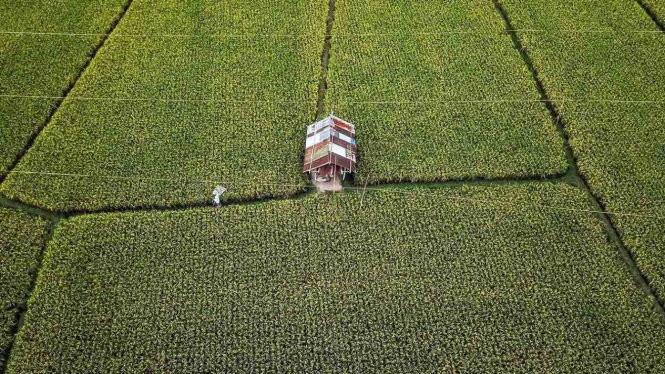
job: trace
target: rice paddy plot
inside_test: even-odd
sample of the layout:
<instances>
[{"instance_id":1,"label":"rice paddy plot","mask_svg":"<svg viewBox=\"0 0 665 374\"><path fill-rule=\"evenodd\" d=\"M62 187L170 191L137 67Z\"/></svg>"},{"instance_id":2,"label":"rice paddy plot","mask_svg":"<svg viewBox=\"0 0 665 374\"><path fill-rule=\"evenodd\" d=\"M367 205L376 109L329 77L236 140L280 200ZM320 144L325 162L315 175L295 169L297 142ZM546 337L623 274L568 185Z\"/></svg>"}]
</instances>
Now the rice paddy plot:
<instances>
[{"instance_id":1,"label":"rice paddy plot","mask_svg":"<svg viewBox=\"0 0 665 374\"><path fill-rule=\"evenodd\" d=\"M311 196L296 200L181 211L101 214L75 217L60 224L47 253L25 324L18 337L7 373L51 371L104 372L165 371L204 372L276 371L351 372L423 372L440 370L534 372L551 371L589 372L662 371L665 367L665 333L651 303L632 280L615 247L606 241L602 223L592 214L534 208L534 204L590 209L584 191L559 183L542 182L498 186L390 191Z\"/></svg>"},{"instance_id":2,"label":"rice paddy plot","mask_svg":"<svg viewBox=\"0 0 665 374\"><path fill-rule=\"evenodd\" d=\"M174 5L172 11L156 17L149 3L138 1L133 4L55 116L53 120L15 170L19 172L41 172L47 175L12 173L2 187L2 194L38 205L61 211L93 210L153 206L175 206L211 202L213 188L222 181L229 189L229 201L287 195L301 191L304 181L300 168L304 128L315 116L328 2L268 3L276 21L282 16L289 20L295 10L306 10L288 30L292 35L274 37L265 33L284 32L280 23L263 25L264 13L242 12L243 6L236 7L231 15L221 11L209 24L200 15L216 5L208 1ZM251 26L253 33L245 35L222 35L222 25L249 32ZM173 22L182 19L181 33L189 36L176 38L164 32L176 33ZM156 34L158 19L165 26L163 33ZM145 34L137 34L145 26Z\"/></svg>"},{"instance_id":3,"label":"rice paddy plot","mask_svg":"<svg viewBox=\"0 0 665 374\"><path fill-rule=\"evenodd\" d=\"M150 207L212 204L212 190L219 184L229 188L223 199L227 202L268 197L282 197L292 195L303 190L305 181L300 170L303 126L312 115L315 105L304 104L179 102L123 102L101 103L93 101L73 101L59 113L53 125L46 129L16 169L0 187L0 191L9 197L57 211L90 211L111 208Z\"/></svg>"},{"instance_id":4,"label":"rice paddy plot","mask_svg":"<svg viewBox=\"0 0 665 374\"><path fill-rule=\"evenodd\" d=\"M451 0L444 2L417 0L397 3L390 0L358 0L354 1L336 1L335 6L335 15L334 34L391 34L395 35L465 33L494 34L502 32L505 27L492 2L481 0Z\"/></svg>"},{"instance_id":5,"label":"rice paddy plot","mask_svg":"<svg viewBox=\"0 0 665 374\"><path fill-rule=\"evenodd\" d=\"M28 143L30 138L42 127L59 100L55 99L20 98L15 96L36 96L59 97L66 92L89 60L96 47L104 38L100 35L44 35L39 33L84 33L105 34L122 11L126 0L108 0L89 2L67 0L3 2L2 26L0 25L0 115L0 176L4 175Z\"/></svg>"},{"instance_id":6,"label":"rice paddy plot","mask_svg":"<svg viewBox=\"0 0 665 374\"><path fill-rule=\"evenodd\" d=\"M581 4L561 1L504 1L503 5L516 29L549 29L542 33L524 33L519 35L534 64L549 96L556 99L620 101L615 103L608 102L582 103L557 103L565 124L582 173L589 182L591 189L610 212L624 212L652 216L663 216L663 204L665 153L661 150L665 144L663 104L665 84L665 39L651 19L636 2L602 1ZM634 256L638 265L662 300L665 295L665 243L662 219L628 217L612 215L612 220L623 240ZM598 33L560 32L556 30L598 30ZM627 101L648 101L653 103L625 102Z\"/></svg>"},{"instance_id":7,"label":"rice paddy plot","mask_svg":"<svg viewBox=\"0 0 665 374\"><path fill-rule=\"evenodd\" d=\"M179 1L175 0L134 0L131 9L123 22L122 35L170 35L175 37L174 42L184 42L188 37L233 35L242 36L262 34L276 37L290 35L324 35L329 4L329 0L227 0L222 2L214 0Z\"/></svg>"},{"instance_id":8,"label":"rice paddy plot","mask_svg":"<svg viewBox=\"0 0 665 374\"><path fill-rule=\"evenodd\" d=\"M528 69L505 29L502 18L491 2L455 2L450 3L418 2L398 5L383 1L364 7L354 2L336 4L330 64L327 78L326 105L339 115L353 121L357 126L360 157L357 179L361 181L425 181L479 178L521 178L564 174L567 167L561 139L543 104L536 105L540 95ZM499 139L483 135L484 131L499 135ZM465 26L463 30L454 26L456 22ZM373 27L376 33L366 33Z\"/></svg>"},{"instance_id":9,"label":"rice paddy plot","mask_svg":"<svg viewBox=\"0 0 665 374\"><path fill-rule=\"evenodd\" d=\"M38 217L32 216L18 210L5 208L0 208L0 344L0 367L4 366L8 353L8 349L13 339L13 333L16 326L19 310L25 307L28 297L33 277L37 270L39 257L44 246L44 242L49 224L48 222Z\"/></svg>"},{"instance_id":10,"label":"rice paddy plot","mask_svg":"<svg viewBox=\"0 0 665 374\"><path fill-rule=\"evenodd\" d=\"M374 104L356 103L335 105L335 112L344 114L358 123L356 135L363 142L359 148L358 164L359 172L355 177L356 184L387 182L402 182L492 178L499 179L555 176L566 171L567 163L562 153L563 147L549 115L543 108L543 103L416 103Z\"/></svg>"}]
</instances>

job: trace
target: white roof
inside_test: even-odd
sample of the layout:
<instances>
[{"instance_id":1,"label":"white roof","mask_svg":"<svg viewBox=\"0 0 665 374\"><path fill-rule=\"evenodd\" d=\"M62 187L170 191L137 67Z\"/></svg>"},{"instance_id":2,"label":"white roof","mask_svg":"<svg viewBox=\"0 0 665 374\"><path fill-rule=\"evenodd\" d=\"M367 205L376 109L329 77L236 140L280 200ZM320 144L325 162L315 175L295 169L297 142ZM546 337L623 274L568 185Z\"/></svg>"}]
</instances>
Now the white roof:
<instances>
[{"instance_id":1,"label":"white roof","mask_svg":"<svg viewBox=\"0 0 665 374\"><path fill-rule=\"evenodd\" d=\"M346 125L350 128L350 132L355 134L355 126L351 123L335 116L331 114L331 115L313 124L308 126L307 131L307 135L314 133L320 129L327 126L334 126L334 121L338 121Z\"/></svg>"}]
</instances>

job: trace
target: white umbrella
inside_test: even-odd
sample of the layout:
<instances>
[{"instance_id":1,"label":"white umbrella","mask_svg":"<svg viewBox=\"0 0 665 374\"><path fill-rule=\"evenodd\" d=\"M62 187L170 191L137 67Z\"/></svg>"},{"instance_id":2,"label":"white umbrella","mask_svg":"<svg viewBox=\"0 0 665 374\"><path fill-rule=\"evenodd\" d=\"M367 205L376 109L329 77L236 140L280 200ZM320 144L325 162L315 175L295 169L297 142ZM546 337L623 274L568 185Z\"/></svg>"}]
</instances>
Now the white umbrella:
<instances>
[{"instance_id":1,"label":"white umbrella","mask_svg":"<svg viewBox=\"0 0 665 374\"><path fill-rule=\"evenodd\" d=\"M228 190L226 189L227 188L217 185L213 191L214 200L213 201L215 205L220 205L220 199L221 195L225 193Z\"/></svg>"}]
</instances>

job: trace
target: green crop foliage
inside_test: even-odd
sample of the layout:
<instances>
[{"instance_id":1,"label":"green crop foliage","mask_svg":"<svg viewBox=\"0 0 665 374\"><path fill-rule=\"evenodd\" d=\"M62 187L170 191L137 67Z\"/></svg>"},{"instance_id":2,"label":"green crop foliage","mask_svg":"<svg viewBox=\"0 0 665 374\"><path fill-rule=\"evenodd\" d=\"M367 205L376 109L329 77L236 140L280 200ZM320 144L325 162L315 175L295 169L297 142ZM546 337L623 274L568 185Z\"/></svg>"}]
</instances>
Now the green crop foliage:
<instances>
[{"instance_id":1,"label":"green crop foliage","mask_svg":"<svg viewBox=\"0 0 665 374\"><path fill-rule=\"evenodd\" d=\"M334 34L398 34L456 32L500 32L506 28L501 19L496 17L494 5L491 1L473 0L469 1L451 0L444 2L436 2L420 0L404 2L388 0L358 0L353 2L347 1L336 2Z\"/></svg>"},{"instance_id":2,"label":"green crop foliage","mask_svg":"<svg viewBox=\"0 0 665 374\"><path fill-rule=\"evenodd\" d=\"M21 35L0 33L0 95L44 96L53 97L60 97L75 79L101 40L101 36ZM36 1L3 2L3 12L0 31L10 32L57 33L86 33L101 34L106 33L114 20L121 12L126 0L81 1L73 0L40 0ZM43 125L58 99L0 97L0 175L4 174L35 132Z\"/></svg>"},{"instance_id":3,"label":"green crop foliage","mask_svg":"<svg viewBox=\"0 0 665 374\"><path fill-rule=\"evenodd\" d=\"M539 205L585 210L591 208L583 191L562 183L542 182L486 187L406 190L311 196L267 203L181 211L100 214L74 217L60 224L50 244L24 326L18 336L7 373L58 372L400 372L662 372L665 368L665 331L645 294L634 283L614 246L607 243L602 224L594 214L546 209Z\"/></svg>"},{"instance_id":4,"label":"green crop foliage","mask_svg":"<svg viewBox=\"0 0 665 374\"><path fill-rule=\"evenodd\" d=\"M662 1L656 0L642 0L647 7L655 14L660 22L665 24L665 5Z\"/></svg>"},{"instance_id":5,"label":"green crop foliage","mask_svg":"<svg viewBox=\"0 0 665 374\"><path fill-rule=\"evenodd\" d=\"M360 124L367 124L367 127L357 126L357 135L360 140L357 183L420 181L426 181L467 178L509 178L517 176L547 176L565 170L566 164L564 159L559 157L563 149L556 136L549 113L542 111L542 103L523 104L503 103L478 105L474 103L464 104L354 104L346 106L349 117ZM545 170L540 166L551 163L553 169Z\"/></svg>"},{"instance_id":6,"label":"green crop foliage","mask_svg":"<svg viewBox=\"0 0 665 374\"><path fill-rule=\"evenodd\" d=\"M557 99L582 100L612 100L663 101L665 86L665 38L648 15L635 1L592 1L581 3L572 3L564 1L503 1L502 3L516 29L537 29L550 31L534 33L520 33L520 37L529 53L550 97ZM632 252L638 265L662 300L665 296L665 220L653 217L665 217L664 199L665 183L665 134L662 129L665 118L663 103L557 103L564 119L582 173L589 182L591 189L609 211L646 215L650 218L631 216L612 216L612 220L618 229L624 242ZM569 30L602 31L602 33L574 32ZM641 34L633 31L650 31Z\"/></svg>"},{"instance_id":7,"label":"green crop foliage","mask_svg":"<svg viewBox=\"0 0 665 374\"><path fill-rule=\"evenodd\" d=\"M5 208L0 208L0 368L4 365L7 354L7 349L13 339L12 332L15 326L17 313L20 306L24 305L27 300L33 274L35 273L38 265L38 258L44 245L44 241L49 223L38 217L29 215L17 210Z\"/></svg>"},{"instance_id":8,"label":"green crop foliage","mask_svg":"<svg viewBox=\"0 0 665 374\"><path fill-rule=\"evenodd\" d=\"M214 186L221 183L229 189L227 200L251 199L270 196L286 196L302 190L305 180L300 168L306 125L314 120L328 5L324 0L279 2L235 1L231 3L170 1L158 3L136 0L56 115L53 121L19 165L17 170L86 175L82 177L12 174L3 185L3 194L31 203L63 211L146 206L174 206L184 204L210 203ZM104 97L118 100L77 100L76 97Z\"/></svg>"},{"instance_id":9,"label":"green crop foliage","mask_svg":"<svg viewBox=\"0 0 665 374\"><path fill-rule=\"evenodd\" d=\"M166 206L209 203L216 185L221 184L229 188L223 199L227 201L289 195L301 190L306 185L299 169L303 135L302 124L312 119L313 104L277 104L173 103L147 102L104 105L86 101L78 102L59 112L54 126L45 130L16 170L43 170L66 175L11 174L0 189L4 194L23 201L56 210L100 209L109 207ZM70 176L71 172L85 177Z\"/></svg>"},{"instance_id":10,"label":"green crop foliage","mask_svg":"<svg viewBox=\"0 0 665 374\"><path fill-rule=\"evenodd\" d=\"M488 178L525 177L563 174L567 168L562 141L544 105L529 103L453 103L457 101L536 101L541 99L530 73L508 35L504 32L505 24L491 1L451 1L447 2L417 1L397 5L390 1L371 1L338 2L336 6L326 103L336 114L355 123L359 148L358 182L430 181L481 177ZM374 105L367 102L400 102L399 105Z\"/></svg>"},{"instance_id":11,"label":"green crop foliage","mask_svg":"<svg viewBox=\"0 0 665 374\"><path fill-rule=\"evenodd\" d=\"M633 251L635 260L661 298L665 296L665 174L665 132L664 121L665 105L643 104L596 104L572 104L567 110L568 130L571 135L571 144L578 155L580 169L609 212L623 212L647 216L611 216L613 221L622 234L624 243Z\"/></svg>"},{"instance_id":12,"label":"green crop foliage","mask_svg":"<svg viewBox=\"0 0 665 374\"><path fill-rule=\"evenodd\" d=\"M296 35L311 34L324 35L328 8L328 0L228 0L222 1L212 0L178 1L134 0L131 9L123 22L122 32L128 34L165 34L172 35L193 34L220 35L254 35L258 34L277 35Z\"/></svg>"}]
</instances>

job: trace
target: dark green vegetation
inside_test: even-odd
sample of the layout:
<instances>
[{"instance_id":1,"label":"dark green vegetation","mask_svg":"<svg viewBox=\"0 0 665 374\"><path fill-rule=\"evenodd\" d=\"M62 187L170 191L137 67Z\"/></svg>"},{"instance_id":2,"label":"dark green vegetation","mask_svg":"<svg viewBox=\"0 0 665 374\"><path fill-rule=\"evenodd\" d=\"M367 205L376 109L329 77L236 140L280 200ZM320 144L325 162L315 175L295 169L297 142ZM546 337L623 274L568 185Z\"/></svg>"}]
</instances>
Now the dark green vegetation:
<instances>
[{"instance_id":1,"label":"dark green vegetation","mask_svg":"<svg viewBox=\"0 0 665 374\"><path fill-rule=\"evenodd\" d=\"M48 250L24 328L19 334L8 372L243 372L261 370L280 372L428 372L432 371L493 372L662 372L665 368L665 332L645 295L636 287L613 245L607 243L596 215L534 208L531 203L585 209L590 207L582 191L560 183L541 182L528 184L401 192L367 192L360 210L361 193L311 196L303 199L187 211L101 214L73 218L61 223Z\"/></svg>"},{"instance_id":2,"label":"dark green vegetation","mask_svg":"<svg viewBox=\"0 0 665 374\"><path fill-rule=\"evenodd\" d=\"M27 214L18 210L0 207L0 368L4 366L8 348L13 340L13 333L16 326L16 319L20 308L25 306L32 281L33 276L37 269L40 254L44 246L44 240L46 236L49 223L41 218Z\"/></svg>"},{"instance_id":3,"label":"dark green vegetation","mask_svg":"<svg viewBox=\"0 0 665 374\"><path fill-rule=\"evenodd\" d=\"M136 0L98 54L52 121L16 169L81 174L89 177L12 174L2 186L2 192L13 198L60 211L208 203L215 184L229 186L229 199L290 195L301 190L305 183L300 168L305 123L314 120L328 5L327 1L317 0L293 2L237 1L223 5L210 1L187 2L171 1L156 5L149 1ZM82 100L76 98L107 98L111 100ZM118 178L143 178L143 180L127 180Z\"/></svg>"},{"instance_id":4,"label":"dark green vegetation","mask_svg":"<svg viewBox=\"0 0 665 374\"><path fill-rule=\"evenodd\" d=\"M548 32L524 32L519 34L550 97L559 100L665 101L665 37L637 3L628 1L601 1L578 3L563 1L511 1L502 3L516 29L544 29ZM581 172L588 181L592 190L608 211L648 215L648 218L632 216L612 216L612 220L640 268L662 299L665 295L665 219L657 219L652 216L665 217L665 105L661 103L561 103L556 104L563 118ZM601 32L565 32L556 30L580 30Z\"/></svg>"},{"instance_id":5,"label":"dark green vegetation","mask_svg":"<svg viewBox=\"0 0 665 374\"><path fill-rule=\"evenodd\" d=\"M358 181L380 182L445 180L468 178L519 178L558 175L566 171L563 143L549 114L542 104L528 102L540 100L540 96L530 73L508 35L504 32L505 24L491 1L408 2L400 5L390 1L372 1L336 2L330 67L328 73L327 104L340 116L352 119L356 124L360 155ZM520 101L516 103L489 103L483 101ZM382 102L400 102L386 105Z\"/></svg>"},{"instance_id":6,"label":"dark green vegetation","mask_svg":"<svg viewBox=\"0 0 665 374\"><path fill-rule=\"evenodd\" d=\"M665 2L658 0L641 0L647 7L657 18L657 20L660 24L665 25Z\"/></svg>"},{"instance_id":7,"label":"dark green vegetation","mask_svg":"<svg viewBox=\"0 0 665 374\"><path fill-rule=\"evenodd\" d=\"M103 37L99 35L85 36L66 36L15 34L0 34L0 177L4 175L35 133L41 128L49 117L52 109L58 106L59 99L43 99L6 97L8 95L60 97L69 89ZM121 12L127 0L105 0L89 1L67 0L39 0L35 1L3 1L0 32L65 33L83 33L102 34L108 31L115 19Z\"/></svg>"}]
</instances>

